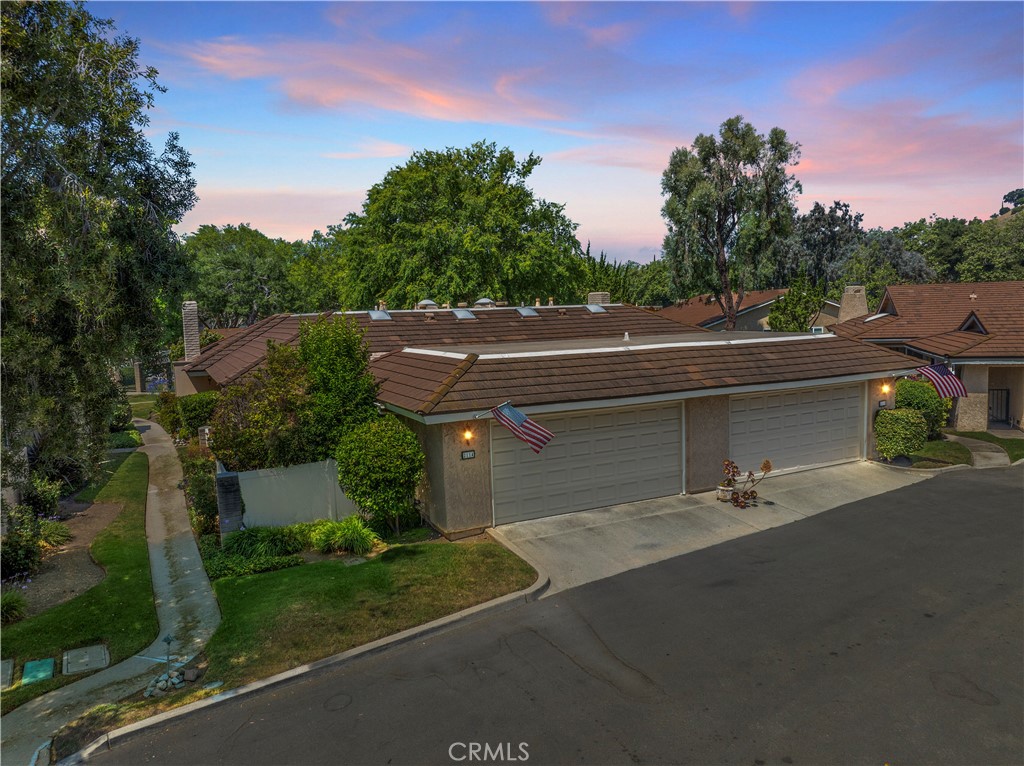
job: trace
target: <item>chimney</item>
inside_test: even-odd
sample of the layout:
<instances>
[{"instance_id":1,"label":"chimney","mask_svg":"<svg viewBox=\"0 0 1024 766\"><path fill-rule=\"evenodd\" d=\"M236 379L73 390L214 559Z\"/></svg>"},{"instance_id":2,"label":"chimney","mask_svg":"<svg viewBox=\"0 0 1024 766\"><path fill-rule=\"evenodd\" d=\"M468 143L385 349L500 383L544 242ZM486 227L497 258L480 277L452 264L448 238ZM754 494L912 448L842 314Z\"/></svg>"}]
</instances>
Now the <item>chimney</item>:
<instances>
[{"instance_id":1,"label":"chimney","mask_svg":"<svg viewBox=\"0 0 1024 766\"><path fill-rule=\"evenodd\" d=\"M554 298L549 296L547 305L550 306L554 306Z\"/></svg>"},{"instance_id":2,"label":"chimney","mask_svg":"<svg viewBox=\"0 0 1024 766\"><path fill-rule=\"evenodd\" d=\"M191 361L200 355L200 333L197 301L187 301L182 304L182 319L185 354L184 361Z\"/></svg>"},{"instance_id":3,"label":"chimney","mask_svg":"<svg viewBox=\"0 0 1024 766\"><path fill-rule=\"evenodd\" d=\"M540 307L541 305L540 299L539 298L535 298L535 307Z\"/></svg>"},{"instance_id":4,"label":"chimney","mask_svg":"<svg viewBox=\"0 0 1024 766\"><path fill-rule=\"evenodd\" d=\"M869 313L867 305L865 287L858 285L846 286L841 300L837 322L842 322L852 318L864 316Z\"/></svg>"},{"instance_id":5,"label":"chimney","mask_svg":"<svg viewBox=\"0 0 1024 766\"><path fill-rule=\"evenodd\" d=\"M611 303L609 292L589 292L586 303L594 305L607 305Z\"/></svg>"}]
</instances>

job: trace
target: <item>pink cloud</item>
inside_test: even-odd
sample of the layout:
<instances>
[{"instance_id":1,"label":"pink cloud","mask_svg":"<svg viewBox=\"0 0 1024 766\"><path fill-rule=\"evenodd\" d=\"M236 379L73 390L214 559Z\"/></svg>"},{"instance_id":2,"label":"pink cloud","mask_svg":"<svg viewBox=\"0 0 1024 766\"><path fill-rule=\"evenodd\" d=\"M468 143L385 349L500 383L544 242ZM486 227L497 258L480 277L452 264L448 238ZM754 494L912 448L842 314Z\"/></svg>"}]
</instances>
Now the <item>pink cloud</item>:
<instances>
[{"instance_id":1,"label":"pink cloud","mask_svg":"<svg viewBox=\"0 0 1024 766\"><path fill-rule=\"evenodd\" d=\"M407 157L413 152L412 148L405 145L385 141L373 138L359 142L355 151L345 152L330 152L320 155L328 159L350 160L357 159L388 158Z\"/></svg>"}]
</instances>

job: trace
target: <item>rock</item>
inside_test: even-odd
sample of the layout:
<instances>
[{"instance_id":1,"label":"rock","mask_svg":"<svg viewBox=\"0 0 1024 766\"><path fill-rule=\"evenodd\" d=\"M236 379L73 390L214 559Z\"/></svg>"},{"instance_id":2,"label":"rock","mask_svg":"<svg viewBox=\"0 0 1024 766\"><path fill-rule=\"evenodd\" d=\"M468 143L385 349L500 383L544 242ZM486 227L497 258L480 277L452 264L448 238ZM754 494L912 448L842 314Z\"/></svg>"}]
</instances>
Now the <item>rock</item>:
<instances>
[{"instance_id":1,"label":"rock","mask_svg":"<svg viewBox=\"0 0 1024 766\"><path fill-rule=\"evenodd\" d=\"M157 687L160 691L165 691L168 687L168 681L163 679L158 682Z\"/></svg>"},{"instance_id":2,"label":"rock","mask_svg":"<svg viewBox=\"0 0 1024 766\"><path fill-rule=\"evenodd\" d=\"M192 682L196 681L199 675L199 668L186 668L184 671L184 680Z\"/></svg>"}]
</instances>

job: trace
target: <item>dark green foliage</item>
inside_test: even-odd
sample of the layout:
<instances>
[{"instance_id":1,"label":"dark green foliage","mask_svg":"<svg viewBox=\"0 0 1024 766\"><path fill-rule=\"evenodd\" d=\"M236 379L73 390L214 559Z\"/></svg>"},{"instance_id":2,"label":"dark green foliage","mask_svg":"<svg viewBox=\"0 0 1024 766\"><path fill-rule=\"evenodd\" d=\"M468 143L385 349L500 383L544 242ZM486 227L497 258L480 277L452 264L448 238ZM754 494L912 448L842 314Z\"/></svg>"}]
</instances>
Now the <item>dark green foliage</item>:
<instances>
[{"instance_id":1,"label":"dark green foliage","mask_svg":"<svg viewBox=\"0 0 1024 766\"><path fill-rule=\"evenodd\" d=\"M114 406L113 412L109 428L111 432L118 432L125 431L132 428L132 420L133 416L131 403L129 401L126 394L122 391Z\"/></svg>"},{"instance_id":2,"label":"dark green foliage","mask_svg":"<svg viewBox=\"0 0 1024 766\"><path fill-rule=\"evenodd\" d=\"M0 577L5 580L34 573L38 568L41 561L41 532L38 518L30 507L22 505L10 507L4 501L3 506L7 519L7 528L0 545Z\"/></svg>"},{"instance_id":3,"label":"dark green foliage","mask_svg":"<svg viewBox=\"0 0 1024 766\"><path fill-rule=\"evenodd\" d=\"M117 432L109 434L107 440L107 445L109 449L131 448L141 446L143 442L139 431L132 429L132 430Z\"/></svg>"},{"instance_id":4,"label":"dark green foliage","mask_svg":"<svg viewBox=\"0 0 1024 766\"><path fill-rule=\"evenodd\" d=\"M217 341L222 339L223 335L213 330L204 327L201 331L199 341L200 349ZM169 345L168 352L171 360L180 360L184 358L185 350L183 337L180 337Z\"/></svg>"},{"instance_id":5,"label":"dark green foliage","mask_svg":"<svg viewBox=\"0 0 1024 766\"><path fill-rule=\"evenodd\" d=\"M301 565L305 562L299 555L274 556L261 555L253 556L231 555L222 551L204 562L210 579L215 580L227 577L236 577L252 575Z\"/></svg>"},{"instance_id":6,"label":"dark green foliage","mask_svg":"<svg viewBox=\"0 0 1024 766\"><path fill-rule=\"evenodd\" d=\"M339 521L320 520L307 525L309 542L306 547L325 553L347 551L356 555L362 555L369 552L379 540L378 535L356 514Z\"/></svg>"},{"instance_id":7,"label":"dark green foliage","mask_svg":"<svg viewBox=\"0 0 1024 766\"><path fill-rule=\"evenodd\" d=\"M300 328L299 356L305 368L307 384L306 389L310 402L302 420L303 439L317 460L331 456L345 433L355 426L377 416L375 403L379 386L369 370L369 350L363 339L363 333L355 322L341 316L305 323Z\"/></svg>"},{"instance_id":8,"label":"dark green foliage","mask_svg":"<svg viewBox=\"0 0 1024 766\"><path fill-rule=\"evenodd\" d=\"M849 204L836 200L827 209L817 201L809 212L797 217L793 232L786 242L786 257L779 264L782 269L776 284L784 285L792 281L800 274L805 274L812 286L824 289L833 282L840 278L844 266L854 252L863 242L866 235L861 226L863 214L852 211Z\"/></svg>"},{"instance_id":9,"label":"dark green foliage","mask_svg":"<svg viewBox=\"0 0 1024 766\"><path fill-rule=\"evenodd\" d=\"M968 282L981 281L1007 281L1024 279L1024 215L1013 215L1008 217L984 222L971 222L962 240L964 259L956 268L960 281Z\"/></svg>"},{"instance_id":10,"label":"dark green foliage","mask_svg":"<svg viewBox=\"0 0 1024 766\"><path fill-rule=\"evenodd\" d=\"M69 527L62 522L50 519L41 519L39 523L41 545L45 547L58 547L67 543L72 539L72 533Z\"/></svg>"},{"instance_id":11,"label":"dark green foliage","mask_svg":"<svg viewBox=\"0 0 1024 766\"><path fill-rule=\"evenodd\" d=\"M610 293L612 302L619 302L642 306L670 306L678 296L674 286L668 264L665 259L655 260L646 264L640 264L633 261L621 262L609 261L603 250L596 259L589 254L589 245L584 258L585 275L582 292L578 299L582 301L588 291L606 291Z\"/></svg>"},{"instance_id":12,"label":"dark green foliage","mask_svg":"<svg viewBox=\"0 0 1024 766\"><path fill-rule=\"evenodd\" d=\"M941 398L932 384L926 381L917 381L906 379L896 381L895 394L895 407L900 408L907 408L915 410L921 413L927 425L927 439L938 439L941 435L940 429L945 426L952 404L951 400Z\"/></svg>"},{"instance_id":13,"label":"dark green foliage","mask_svg":"<svg viewBox=\"0 0 1024 766\"><path fill-rule=\"evenodd\" d=\"M57 512L59 500L66 486L60 481L47 479L38 474L34 474L23 494L22 504L30 508L35 515L41 517L47 517L54 516Z\"/></svg>"},{"instance_id":14,"label":"dark green foliage","mask_svg":"<svg viewBox=\"0 0 1024 766\"><path fill-rule=\"evenodd\" d=\"M189 511L190 519L193 528L198 536L216 532L219 526L219 518L217 502L215 473L216 469L215 461L211 452L193 440L185 449L179 449L179 458L181 462L184 478L183 486Z\"/></svg>"},{"instance_id":15,"label":"dark green foliage","mask_svg":"<svg viewBox=\"0 0 1024 766\"><path fill-rule=\"evenodd\" d=\"M579 301L583 268L580 245L575 235L576 225L565 216L564 207L537 198L525 182L542 159L532 154L519 163L509 148L498 149L494 143L478 142L467 148L415 152L405 165L395 168L369 190L361 213L348 215L340 249L345 275L342 298L348 308L370 308L383 299L391 308L410 308L427 296L438 302L472 301L481 296L518 303L549 296L560 302Z\"/></svg>"},{"instance_id":16,"label":"dark green foliage","mask_svg":"<svg viewBox=\"0 0 1024 766\"><path fill-rule=\"evenodd\" d=\"M389 528L395 533L415 519L414 494L424 470L425 458L418 439L414 433L390 413L359 426L344 436L336 452L340 484L344 493L366 513L377 531Z\"/></svg>"},{"instance_id":17,"label":"dark green foliage","mask_svg":"<svg viewBox=\"0 0 1024 766\"><path fill-rule=\"evenodd\" d=\"M94 18L81 2L26 2L16 0L2 3L2 205L0 209L0 271L3 324L2 408L3 468L9 480L24 446L32 445L34 466L48 475L77 479L92 472L105 456L105 439L118 393L109 376L125 359L143 357L156 350L161 333L161 310L184 285L189 268L172 228L196 202L191 159L171 133L161 154L148 142L148 112L161 89L154 70L138 64L139 41L116 34L112 23Z\"/></svg>"},{"instance_id":18,"label":"dark green foliage","mask_svg":"<svg viewBox=\"0 0 1024 766\"><path fill-rule=\"evenodd\" d=\"M296 553L304 549L306 541L303 534L297 532L289 526L283 527L256 527L242 530L228 534L223 543L223 551L228 554L250 557L263 556L281 556Z\"/></svg>"},{"instance_id":19,"label":"dark green foliage","mask_svg":"<svg viewBox=\"0 0 1024 766\"><path fill-rule=\"evenodd\" d=\"M726 329L734 329L737 307L732 294L758 287L777 273L782 243L792 227L795 212L794 197L802 188L788 170L800 157L799 145L789 141L785 131L774 127L767 137L757 133L740 115L726 120L720 127L718 136L699 134L690 149L676 148L662 177L662 193L667 199L661 212L669 228L663 248L673 272L673 277L682 295L708 293L721 297L725 307Z\"/></svg>"},{"instance_id":20,"label":"dark green foliage","mask_svg":"<svg viewBox=\"0 0 1024 766\"><path fill-rule=\"evenodd\" d=\"M6 625L20 620L24 618L27 612L27 602L23 594L17 591L12 590L10 591L4 591L0 596L0 623Z\"/></svg>"},{"instance_id":21,"label":"dark green foliage","mask_svg":"<svg viewBox=\"0 0 1024 766\"><path fill-rule=\"evenodd\" d=\"M874 425L877 451L884 459L891 460L898 456L908 456L923 448L927 440L927 426L924 416L915 409L882 410L877 414Z\"/></svg>"},{"instance_id":22,"label":"dark green foliage","mask_svg":"<svg viewBox=\"0 0 1024 766\"><path fill-rule=\"evenodd\" d=\"M806 332L815 322L824 304L824 293L821 286L813 287L806 275L801 274L791 284L787 293L776 300L771 306L768 317L768 323L771 330L777 332Z\"/></svg>"},{"instance_id":23,"label":"dark green foliage","mask_svg":"<svg viewBox=\"0 0 1024 766\"><path fill-rule=\"evenodd\" d=\"M182 429L188 437L195 436L199 427L211 424L212 414L218 402L218 393L214 391L207 391L178 398L178 410L180 414Z\"/></svg>"},{"instance_id":24,"label":"dark green foliage","mask_svg":"<svg viewBox=\"0 0 1024 766\"><path fill-rule=\"evenodd\" d=\"M178 398L174 392L166 391L158 393L158 399L152 417L157 420L167 433L173 437L181 430L182 425L181 416L178 406Z\"/></svg>"}]
</instances>

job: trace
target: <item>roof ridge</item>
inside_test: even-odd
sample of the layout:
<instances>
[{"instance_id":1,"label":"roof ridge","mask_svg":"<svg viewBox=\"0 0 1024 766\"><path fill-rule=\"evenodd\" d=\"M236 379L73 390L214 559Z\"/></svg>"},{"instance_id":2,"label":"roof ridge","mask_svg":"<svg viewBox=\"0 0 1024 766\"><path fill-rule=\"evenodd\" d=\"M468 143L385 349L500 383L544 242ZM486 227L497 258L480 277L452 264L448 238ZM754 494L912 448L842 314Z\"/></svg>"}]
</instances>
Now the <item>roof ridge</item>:
<instances>
[{"instance_id":1,"label":"roof ridge","mask_svg":"<svg viewBox=\"0 0 1024 766\"><path fill-rule=\"evenodd\" d=\"M207 359L203 359L202 353L184 367L186 372L195 369L205 369L194 366L201 361L206 365L215 360L221 355L234 349L237 344L248 338L249 334L271 320L278 319L277 325L289 315L279 313L264 318L245 328L243 332L239 332L223 339L223 344L219 340L210 350L214 352Z\"/></svg>"},{"instance_id":2,"label":"roof ridge","mask_svg":"<svg viewBox=\"0 0 1024 766\"><path fill-rule=\"evenodd\" d=\"M422 414L427 414L437 406L466 372L470 370L479 357L477 354L469 353L462 362L459 363L431 395L427 400L423 402Z\"/></svg>"}]
</instances>

